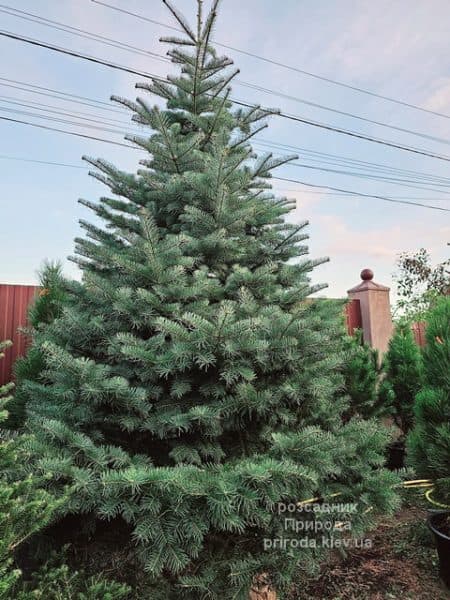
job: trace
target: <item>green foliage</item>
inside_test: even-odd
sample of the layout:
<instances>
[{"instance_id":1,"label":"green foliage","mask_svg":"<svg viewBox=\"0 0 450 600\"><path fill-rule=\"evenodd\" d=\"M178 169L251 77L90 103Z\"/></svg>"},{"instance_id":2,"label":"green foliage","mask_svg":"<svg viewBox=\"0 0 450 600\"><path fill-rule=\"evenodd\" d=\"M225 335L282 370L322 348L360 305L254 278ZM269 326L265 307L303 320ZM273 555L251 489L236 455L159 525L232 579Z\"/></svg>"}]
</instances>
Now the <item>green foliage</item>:
<instances>
[{"instance_id":1,"label":"green foliage","mask_svg":"<svg viewBox=\"0 0 450 600\"><path fill-rule=\"evenodd\" d=\"M424 360L424 367L426 382L429 386L438 387L450 391L450 296L440 298L428 315L426 327L426 345L423 352Z\"/></svg>"},{"instance_id":2,"label":"green foliage","mask_svg":"<svg viewBox=\"0 0 450 600\"><path fill-rule=\"evenodd\" d=\"M51 477L49 486L57 495L66 483L72 488L67 510L82 521L87 513L98 519L123 519L131 532L127 542L139 558L155 597L196 599L246 598L254 578L262 573L274 582L281 598L298 569L314 569L322 552L302 547L264 549L264 540L285 537L284 516L277 512L277 503L294 502L320 494L339 494L342 502L358 502L359 511L352 518L355 533L363 530L375 513L395 507L394 476L382 468L388 433L375 422L355 419L342 423L348 403L344 392L341 307L333 302L308 300L309 296L323 287L311 285L310 273L321 261L307 258L305 223L291 224L284 219L296 203L273 195L270 184L271 170L290 159L255 155L249 140L262 129L269 112L259 107L233 109L229 96L229 59L218 56L209 44L218 2L204 19L199 1L196 31L172 8L184 36L167 40L175 47L167 53L182 72L163 83L158 80L136 86L167 100L167 109L151 106L147 99L114 99L132 110L134 120L152 131L130 139L148 154L137 174L128 174L101 160L86 159L97 169L94 175L112 190L97 203L82 200L106 226L81 221L87 237L77 239L75 261L83 271L83 282L70 284L60 316L36 331L35 346L44 356L43 377L19 382L27 395L28 425L33 434L34 469Z\"/></svg>"},{"instance_id":3,"label":"green foliage","mask_svg":"<svg viewBox=\"0 0 450 600\"><path fill-rule=\"evenodd\" d=\"M62 272L62 265L58 262L45 261L38 274L39 280L40 292L30 308L29 313L29 317L30 323L33 328L38 328L44 324L50 323L60 315L66 296L65 281Z\"/></svg>"},{"instance_id":4,"label":"green foliage","mask_svg":"<svg viewBox=\"0 0 450 600\"><path fill-rule=\"evenodd\" d=\"M0 600L30 600L43 597L47 600L120 600L129 597L129 587L108 580L101 576L93 576L87 577L84 573L70 570L68 566L59 564L54 560L43 567L28 582L22 578L20 569L15 565L15 555L20 548L43 530L57 515L66 499L63 495L58 499L46 490L42 477L30 474L26 469L31 459L27 448L31 441L30 436L22 435L13 436L0 428ZM15 387L11 384L0 387L0 423L6 419L7 411L2 408L10 399L9 392ZM0 350L10 346L9 342L0 343Z\"/></svg>"},{"instance_id":5,"label":"green foliage","mask_svg":"<svg viewBox=\"0 0 450 600\"><path fill-rule=\"evenodd\" d=\"M54 560L46 564L33 576L32 580L23 584L21 589L17 590L14 597L18 600L33 600L37 599L50 600L124 600L130 597L130 587L107 579L102 576L89 576L82 571L71 570L66 564L60 565Z\"/></svg>"},{"instance_id":6,"label":"green foliage","mask_svg":"<svg viewBox=\"0 0 450 600\"><path fill-rule=\"evenodd\" d=\"M436 484L436 497L441 499L444 504L450 505L450 297L441 297L429 314L427 322L426 334L427 344L424 351L425 388L417 395L414 408L415 418L415 426L408 439L409 457L410 463L416 470L418 475L433 479Z\"/></svg>"},{"instance_id":7,"label":"green foliage","mask_svg":"<svg viewBox=\"0 0 450 600\"><path fill-rule=\"evenodd\" d=\"M447 293L450 289L450 258L432 267L430 254L426 249L422 248L414 252L399 254L397 265L398 270L396 274L398 298L396 309L402 316L410 321L416 321L424 319L428 311L439 297Z\"/></svg>"},{"instance_id":8,"label":"green foliage","mask_svg":"<svg viewBox=\"0 0 450 600\"><path fill-rule=\"evenodd\" d=\"M361 331L357 331L354 336L346 338L345 342L346 358L344 370L345 385L345 389L350 399L350 406L348 411L350 415L359 415L365 418L369 418L379 416L383 411L383 407L380 406L378 400L378 382L379 378L378 355L377 351L364 342L363 343Z\"/></svg>"},{"instance_id":9,"label":"green foliage","mask_svg":"<svg viewBox=\"0 0 450 600\"><path fill-rule=\"evenodd\" d=\"M24 460L29 459L21 447L22 440L13 439L0 441L0 467L1 471L0 482L0 598L7 600L12 597L12 590L15 589L20 576L20 571L14 567L13 556L18 547L47 525L56 509L58 504L50 493L44 490L36 478L24 474L20 467Z\"/></svg>"},{"instance_id":10,"label":"green foliage","mask_svg":"<svg viewBox=\"0 0 450 600\"><path fill-rule=\"evenodd\" d=\"M30 329L27 333L32 337L47 324L51 323L56 317L60 315L67 296L66 289L66 283L63 277L61 264L57 262L45 262L39 274L40 291L29 310L29 317ZM41 350L35 345L31 345L25 357L19 358L14 365L16 379L18 383L17 391L13 398L8 405L9 416L5 424L6 428L13 430L21 429L24 425L29 386L34 382L39 382L43 378L44 362ZM26 380L26 384L20 385Z\"/></svg>"},{"instance_id":11,"label":"green foliage","mask_svg":"<svg viewBox=\"0 0 450 600\"><path fill-rule=\"evenodd\" d=\"M12 382L0 386L0 423L6 419L8 415L6 408L7 404L12 400L11 392L14 388L14 384ZM0 343L0 360L4 358L4 350L11 346L11 341L4 341Z\"/></svg>"},{"instance_id":12,"label":"green foliage","mask_svg":"<svg viewBox=\"0 0 450 600\"><path fill-rule=\"evenodd\" d=\"M39 478L26 474L25 466L31 458L25 449L23 436L11 437L5 431L0 429L0 599L8 599L12 597L13 591L20 577L20 572L14 565L14 551L33 535L47 525L58 505L52 495L45 491ZM11 384L0 387L0 425L7 417L7 412L4 407L10 400L9 394L13 388ZM0 351L10 344L5 342L0 344ZM0 359L4 355L0 352Z\"/></svg>"},{"instance_id":13,"label":"green foliage","mask_svg":"<svg viewBox=\"0 0 450 600\"><path fill-rule=\"evenodd\" d=\"M413 409L415 396L421 388L423 383L423 372L421 350L415 342L409 322L398 323L393 335L390 340L388 350L384 357L382 369L384 378L380 386L380 401L386 412L392 416L405 436L413 425Z\"/></svg>"}]
</instances>

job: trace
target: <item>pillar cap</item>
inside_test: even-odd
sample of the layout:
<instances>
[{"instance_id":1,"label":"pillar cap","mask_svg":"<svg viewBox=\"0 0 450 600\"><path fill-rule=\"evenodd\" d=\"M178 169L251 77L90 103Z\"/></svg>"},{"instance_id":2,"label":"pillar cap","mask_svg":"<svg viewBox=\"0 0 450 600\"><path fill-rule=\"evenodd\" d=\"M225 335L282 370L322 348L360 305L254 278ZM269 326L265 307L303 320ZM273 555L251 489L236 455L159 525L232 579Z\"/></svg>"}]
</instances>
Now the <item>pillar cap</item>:
<instances>
[{"instance_id":1,"label":"pillar cap","mask_svg":"<svg viewBox=\"0 0 450 600\"><path fill-rule=\"evenodd\" d=\"M367 268L366 268L361 271L360 276L363 281L369 280L373 280L374 274L374 273L371 269Z\"/></svg>"},{"instance_id":2,"label":"pillar cap","mask_svg":"<svg viewBox=\"0 0 450 600\"><path fill-rule=\"evenodd\" d=\"M379 284L373 281L374 273L371 269L366 268L361 271L360 276L362 280L358 285L352 288L347 291L348 294L371 290L376 291L390 291L390 288L381 284Z\"/></svg>"}]
</instances>

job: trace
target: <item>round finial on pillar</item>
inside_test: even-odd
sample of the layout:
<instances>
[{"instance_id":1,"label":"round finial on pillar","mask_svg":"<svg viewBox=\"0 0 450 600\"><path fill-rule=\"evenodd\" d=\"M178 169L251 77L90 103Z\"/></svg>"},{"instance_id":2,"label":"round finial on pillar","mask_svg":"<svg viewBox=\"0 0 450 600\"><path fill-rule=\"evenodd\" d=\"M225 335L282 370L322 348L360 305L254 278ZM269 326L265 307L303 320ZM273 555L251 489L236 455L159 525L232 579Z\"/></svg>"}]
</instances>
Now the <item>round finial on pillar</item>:
<instances>
[{"instance_id":1,"label":"round finial on pillar","mask_svg":"<svg viewBox=\"0 0 450 600\"><path fill-rule=\"evenodd\" d=\"M373 279L374 275L373 271L370 269L366 268L361 271L360 276L363 281L368 281Z\"/></svg>"}]
</instances>

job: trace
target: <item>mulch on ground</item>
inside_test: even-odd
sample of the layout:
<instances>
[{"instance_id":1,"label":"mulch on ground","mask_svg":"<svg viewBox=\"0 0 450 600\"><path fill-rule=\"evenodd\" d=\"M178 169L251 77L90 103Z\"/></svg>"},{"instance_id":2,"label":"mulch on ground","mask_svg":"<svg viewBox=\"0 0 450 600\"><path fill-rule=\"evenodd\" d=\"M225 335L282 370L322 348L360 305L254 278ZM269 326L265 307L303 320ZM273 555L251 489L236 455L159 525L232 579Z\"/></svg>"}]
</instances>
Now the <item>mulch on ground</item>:
<instances>
[{"instance_id":1,"label":"mulch on ground","mask_svg":"<svg viewBox=\"0 0 450 600\"><path fill-rule=\"evenodd\" d=\"M425 524L426 510L407 506L391 518L381 520L376 529L367 535L373 542L371 549L353 548L344 559L336 557L322 566L320 577L298 586L291 600L449 600L450 594L438 577L438 561L432 539Z\"/></svg>"}]
</instances>

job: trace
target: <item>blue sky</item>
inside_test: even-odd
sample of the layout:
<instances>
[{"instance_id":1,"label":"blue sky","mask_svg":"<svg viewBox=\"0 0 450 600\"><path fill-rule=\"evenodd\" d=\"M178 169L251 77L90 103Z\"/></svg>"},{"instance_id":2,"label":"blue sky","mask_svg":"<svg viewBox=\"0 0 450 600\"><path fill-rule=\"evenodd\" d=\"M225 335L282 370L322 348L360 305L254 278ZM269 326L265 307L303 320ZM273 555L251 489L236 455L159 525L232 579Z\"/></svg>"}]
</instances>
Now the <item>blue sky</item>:
<instances>
[{"instance_id":1,"label":"blue sky","mask_svg":"<svg viewBox=\"0 0 450 600\"><path fill-rule=\"evenodd\" d=\"M446 0L429 2L345 0L302 0L223 0L214 39L315 73L450 115L450 39L448 35L450 6ZM81 155L102 157L125 169L134 170L142 153L103 143L0 121L0 238L1 248L0 283L35 283L37 269L44 258L65 260L72 252L74 237L79 234L78 218L91 219L90 213L76 202L79 197L94 200L107 191L87 174L86 168L67 168L1 158L7 156L67 163L82 167ZM312 257L329 256L331 261L315 270L314 281L329 283L328 296L341 296L358 281L361 268L372 267L377 281L391 286L397 252L426 247L436 262L449 256L450 213L362 198L330 195L297 185L277 182L275 188L298 200L291 221L309 220L310 248ZM450 119L427 114L330 84L229 51L241 71L238 79L323 105L450 140ZM15 80L106 101L112 93L131 98L136 96L134 85L138 77L0 37L0 84ZM308 149L448 178L450 163L397 150L275 117L260 138ZM85 0L10 0L10 6L163 54L168 50L157 39L168 31ZM449 143L426 140L236 85L232 97L271 106L308 118L445 155L450 155ZM159 60L106 46L0 13L1 29L53 43L151 73L166 75L173 67ZM450 208L449 187L425 190L301 168L282 167L277 175L372 194L409 198ZM94 135L94 131L9 112L28 109L6 101L47 102L61 110L89 112L93 118L128 120L126 116L43 96L0 85L0 116L22 119ZM171 16L159 0L109 0L113 4L173 25ZM189 17L194 17L195 0L178 0L174 3ZM121 141L121 134L98 131L99 136ZM64 262L67 275L79 276L72 263ZM299 162L310 162L304 155Z\"/></svg>"}]
</instances>

